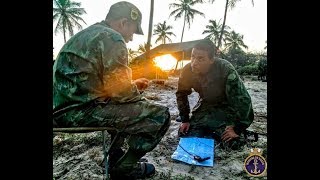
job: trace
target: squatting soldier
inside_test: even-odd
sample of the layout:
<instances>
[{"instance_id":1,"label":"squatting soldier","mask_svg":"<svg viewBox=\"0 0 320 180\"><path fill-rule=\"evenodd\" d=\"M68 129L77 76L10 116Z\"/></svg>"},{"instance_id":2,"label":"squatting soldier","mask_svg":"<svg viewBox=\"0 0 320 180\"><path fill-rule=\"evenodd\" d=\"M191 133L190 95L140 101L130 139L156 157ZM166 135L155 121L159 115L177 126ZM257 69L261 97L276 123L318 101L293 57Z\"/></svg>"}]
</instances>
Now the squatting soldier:
<instances>
[{"instance_id":1,"label":"squatting soldier","mask_svg":"<svg viewBox=\"0 0 320 180\"><path fill-rule=\"evenodd\" d=\"M178 89L176 93L178 107L179 111L180 119L182 123L179 129L179 135L183 137L184 135L201 137L214 135L215 139L219 142L222 141L224 145L233 149L237 149L241 143L239 135L253 122L254 115L252 107L251 98L234 67L226 60L214 57L215 45L209 40L203 40L192 49L191 62L184 67L181 72L178 84ZM188 101L188 95L192 93L192 88L199 93L200 98L197 104L193 110L191 118L189 118L190 109Z\"/></svg>"}]
</instances>

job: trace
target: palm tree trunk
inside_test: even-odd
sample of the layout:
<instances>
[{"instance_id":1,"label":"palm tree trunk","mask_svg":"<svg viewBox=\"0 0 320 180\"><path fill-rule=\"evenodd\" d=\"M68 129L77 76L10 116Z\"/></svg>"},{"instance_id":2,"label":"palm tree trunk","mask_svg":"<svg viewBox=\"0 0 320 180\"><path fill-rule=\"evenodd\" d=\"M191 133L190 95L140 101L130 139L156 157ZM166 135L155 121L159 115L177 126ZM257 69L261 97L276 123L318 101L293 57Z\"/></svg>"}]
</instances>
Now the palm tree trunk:
<instances>
[{"instance_id":1,"label":"palm tree trunk","mask_svg":"<svg viewBox=\"0 0 320 180\"><path fill-rule=\"evenodd\" d=\"M65 29L63 28L64 41L65 44L66 42L66 37L65 33L66 33Z\"/></svg>"},{"instance_id":2,"label":"palm tree trunk","mask_svg":"<svg viewBox=\"0 0 320 180\"><path fill-rule=\"evenodd\" d=\"M217 48L219 49L219 48L221 44L223 34L225 26L226 18L227 14L228 4L229 0L226 0L226 4L225 9L224 18L221 31L219 39Z\"/></svg>"},{"instance_id":3,"label":"palm tree trunk","mask_svg":"<svg viewBox=\"0 0 320 180\"><path fill-rule=\"evenodd\" d=\"M186 18L186 12L184 12L184 22L182 32L181 39L181 41L182 43L184 31ZM177 69L178 64L179 60L178 59L175 67L175 70L174 71L178 70Z\"/></svg>"},{"instance_id":4,"label":"palm tree trunk","mask_svg":"<svg viewBox=\"0 0 320 180\"><path fill-rule=\"evenodd\" d=\"M148 60L149 58L149 54L151 42L152 29L153 21L154 4L154 0L151 0L150 12L149 25L148 37L146 51L146 56Z\"/></svg>"},{"instance_id":5,"label":"palm tree trunk","mask_svg":"<svg viewBox=\"0 0 320 180\"><path fill-rule=\"evenodd\" d=\"M148 36L147 43L145 48L146 52L145 51L146 55L146 60L148 61L147 66L144 66L144 76L148 77L148 74L149 76L152 68L149 66L152 66L152 62L149 61L150 57L149 53L150 51L151 42L152 30L153 20L154 4L154 0L151 0L150 10L149 23Z\"/></svg>"},{"instance_id":6,"label":"palm tree trunk","mask_svg":"<svg viewBox=\"0 0 320 180\"><path fill-rule=\"evenodd\" d=\"M184 12L184 21L182 33L181 37L181 41L182 43L184 31L186 18L186 12Z\"/></svg>"}]
</instances>

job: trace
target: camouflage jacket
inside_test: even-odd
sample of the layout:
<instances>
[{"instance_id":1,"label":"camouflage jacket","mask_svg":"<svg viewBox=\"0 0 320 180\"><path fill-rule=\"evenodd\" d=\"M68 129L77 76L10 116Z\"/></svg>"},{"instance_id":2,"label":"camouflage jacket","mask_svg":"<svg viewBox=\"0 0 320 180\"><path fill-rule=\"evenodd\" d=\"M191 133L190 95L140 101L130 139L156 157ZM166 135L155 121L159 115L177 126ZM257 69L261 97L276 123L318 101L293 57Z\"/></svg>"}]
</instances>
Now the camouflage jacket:
<instances>
[{"instance_id":1,"label":"camouflage jacket","mask_svg":"<svg viewBox=\"0 0 320 180\"><path fill-rule=\"evenodd\" d=\"M226 125L235 125L240 124L246 128L252 123L253 119L253 111L252 107L251 98L239 76L232 64L225 60L217 58L210 68L209 72L205 75L199 76L195 74L191 71L191 63L187 64L182 70L179 80L178 85L178 89L176 93L178 107L182 122L189 122L189 117L190 109L188 101L188 95L192 93L192 88L197 92L198 92L202 100L201 104L223 109L226 113L229 120Z\"/></svg>"},{"instance_id":2,"label":"camouflage jacket","mask_svg":"<svg viewBox=\"0 0 320 180\"><path fill-rule=\"evenodd\" d=\"M116 102L122 103L140 100L141 96L136 86L132 81L132 74L131 70L128 66L128 54L125 42L121 34L110 28L104 20L102 22L94 24L73 36L61 49L53 67L53 108L59 107L77 106L95 100L104 101L109 98Z\"/></svg>"}]
</instances>

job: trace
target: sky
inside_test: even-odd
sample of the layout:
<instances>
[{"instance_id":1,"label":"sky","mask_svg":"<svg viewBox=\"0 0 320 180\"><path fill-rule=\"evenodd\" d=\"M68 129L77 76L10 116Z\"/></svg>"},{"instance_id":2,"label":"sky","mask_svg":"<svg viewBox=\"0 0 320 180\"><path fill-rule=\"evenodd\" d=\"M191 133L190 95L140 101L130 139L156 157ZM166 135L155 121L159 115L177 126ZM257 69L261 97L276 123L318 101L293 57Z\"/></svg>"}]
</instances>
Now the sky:
<instances>
[{"instance_id":1,"label":"sky","mask_svg":"<svg viewBox=\"0 0 320 180\"><path fill-rule=\"evenodd\" d=\"M240 34L244 35L244 42L248 47L248 52L263 52L266 45L267 35L267 0L255 0L253 7L251 0L242 0L236 4L236 7L229 11L228 9L226 23L231 29ZM187 23L184 32L183 41L190 41L204 38L209 34L202 34L206 25L209 25L209 19L220 21L222 25L225 6L225 0L216 0L212 3L196 4L193 8L205 14L205 18L199 15L195 15L189 30ZM180 42L183 24L183 18L174 20L174 16L169 18L169 14L173 11L173 8L169 9L169 3L179 2L176 0L154 0L154 10L153 25L166 21L168 26L169 25L173 26L172 32L176 34L176 37L171 35L172 43ZM76 2L81 2L81 6L88 13L81 16L86 23L87 24L81 23L83 28L83 29L97 22L104 20L111 5L122 0L72 0ZM134 35L133 41L127 43L127 47L137 51L139 45L147 42L148 29L150 10L150 0L126 0L137 6L142 13L142 29L145 35ZM56 57L64 43L62 31L57 34L53 33L53 37L54 57ZM155 40L157 39L157 35L153 35L151 39L152 49L161 43L155 44ZM53 24L53 32L56 25L56 21ZM75 28L74 32L75 34L80 31ZM70 38L67 34L67 40Z\"/></svg>"}]
</instances>

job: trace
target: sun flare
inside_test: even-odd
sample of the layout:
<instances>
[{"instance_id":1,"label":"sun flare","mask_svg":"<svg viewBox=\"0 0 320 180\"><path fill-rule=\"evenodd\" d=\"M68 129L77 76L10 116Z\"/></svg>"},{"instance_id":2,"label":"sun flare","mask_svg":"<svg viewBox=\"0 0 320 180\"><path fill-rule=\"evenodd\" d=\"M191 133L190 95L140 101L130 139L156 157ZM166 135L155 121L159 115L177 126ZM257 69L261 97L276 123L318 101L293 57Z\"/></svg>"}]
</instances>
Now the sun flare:
<instances>
[{"instance_id":1,"label":"sun flare","mask_svg":"<svg viewBox=\"0 0 320 180\"><path fill-rule=\"evenodd\" d=\"M157 64L155 65L159 67L163 70L169 70L174 69L177 61L172 55L168 54L160 56L159 56L154 59L154 62Z\"/></svg>"}]
</instances>

